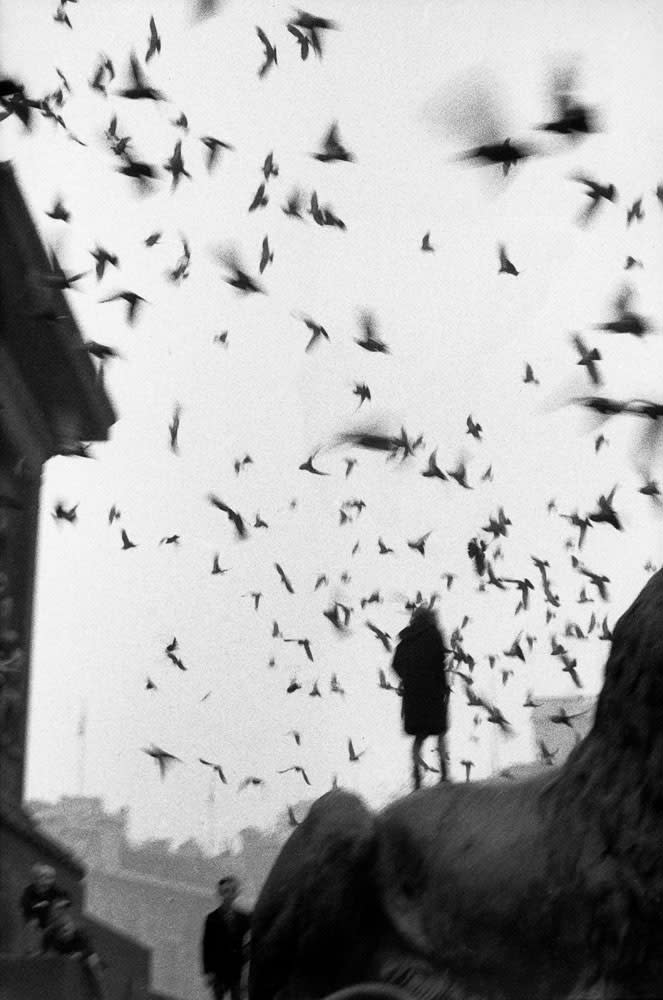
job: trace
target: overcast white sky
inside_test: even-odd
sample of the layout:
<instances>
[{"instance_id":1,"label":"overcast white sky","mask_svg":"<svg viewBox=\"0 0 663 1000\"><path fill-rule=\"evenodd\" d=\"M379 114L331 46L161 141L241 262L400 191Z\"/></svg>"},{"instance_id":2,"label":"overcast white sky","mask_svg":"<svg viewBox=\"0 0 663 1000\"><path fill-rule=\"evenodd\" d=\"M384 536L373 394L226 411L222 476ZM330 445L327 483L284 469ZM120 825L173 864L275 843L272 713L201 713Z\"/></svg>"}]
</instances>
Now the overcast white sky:
<instances>
[{"instance_id":1,"label":"overcast white sky","mask_svg":"<svg viewBox=\"0 0 663 1000\"><path fill-rule=\"evenodd\" d=\"M2 156L12 159L45 242L55 247L66 270L87 270L97 241L120 256L98 286L92 271L68 297L85 337L110 344L124 355L107 369L107 389L120 415L109 443L92 447L96 459L54 458L44 474L32 686L27 797L51 798L80 791L77 728L83 705L87 715L84 791L131 808L133 836L199 837L209 846L208 775L198 756L221 762L230 784L216 787L215 841L253 823L268 824L287 803L327 790L334 775L376 804L407 787L409 764L395 695L377 689L377 673L390 659L363 623L366 616L394 635L407 623L402 596L440 591L441 620L448 633L469 614L464 643L477 660L476 687L493 694L520 734L492 749L501 765L534 755L523 693L573 694L575 689L550 652L550 633L562 634L568 619L586 625L592 609L612 624L646 580L645 561L662 562L661 523L639 486L633 418L607 423L608 446L595 455L592 421L564 400L593 391L568 339L573 330L601 349L605 395L658 398L661 366L661 208L655 197L662 148L660 47L663 10L646 2L392 2L332 0L313 9L338 21L340 31L326 33L324 59L302 61L285 23L293 8L282 2L227 2L218 16L193 26L187 3L85 0L66 6L74 30L52 21L55 4L5 2L2 10L3 70L24 79L30 94L56 89L58 66L73 88L61 114L84 148L46 119L27 137L12 120L1 123ZM470 169L455 161L467 141L443 132L437 112L480 80L503 120L503 136L524 137L543 151L503 180L497 168ZM624 532L597 524L589 533L580 558L610 577L610 604L577 605L581 584L563 542L578 532L545 507L553 496L560 512L589 511L614 484ZM580 97L598 109L604 130L575 145L531 130L552 115L548 83L554 66L577 60ZM535 582L530 612L514 617L516 591L481 593L465 547L501 504L513 523L495 571ZM364 451L346 480L343 449L325 449L335 433L372 417L425 438L425 448L402 465ZM102 137L113 113L137 156L162 166L179 137L189 173L174 193L164 172L151 195L139 199ZM479 777L489 772L492 726L477 726L459 688L452 698L452 773L461 777L460 759L470 755ZM627 276L658 332L641 341L595 331ZM226 284L212 250L233 243L255 274L265 233L275 253L263 279L268 295L243 298ZM170 100L162 104L121 99L130 50L145 55L151 13L163 40L146 73ZM286 218L279 208L295 186L333 206L348 232ZM584 230L575 223L585 199L575 171L617 186L620 198ZM568 639L588 693L598 691L607 643ZM257 511L270 525L238 543L228 520L205 501L212 490L253 522ZM310 157L333 119L358 162L323 165ZM433 447L446 470L465 456L472 491L419 476ZM355 344L359 309L372 309L391 354L368 354ZM549 626L532 552L546 559L563 604ZM321 611L336 597L354 607L352 635L339 640ZM112 57L118 76L106 100L87 86L102 51ZM149 300L133 329L124 324L124 305L98 300L126 288ZM267 208L247 213L270 149L281 171L269 183ZM153 742L182 758L163 783L142 748ZM235 146L208 175L199 137L210 133ZM526 666L502 656L521 628L539 638ZM180 255L180 232L192 246L190 277L177 286L163 276ZM277 46L279 63L260 81L258 23ZM325 326L331 339L305 354L308 330L291 313L306 312ZM315 660L271 635L274 618L286 637L310 637ZM176 401L182 405L179 456L168 450L168 426ZM49 514L57 501L79 505L76 525L55 523ZM339 505L356 496L367 505L351 524L339 525ZM505 686L489 675L488 653L516 671ZM59 194L73 216L68 226L44 215ZM163 653L174 634L188 671L178 672ZM319 446L317 464L330 475L315 478L297 468ZM522 274L497 274L500 241ZM645 218L627 229L626 208L642 194ZM368 383L373 399L356 415L355 381ZM296 763L305 765L313 786L275 771ZM468 413L485 429L481 443L465 434ZM424 559L405 543L431 530ZM362 611L359 601L377 587L385 602ZM265 778L265 788L236 791L248 774ZM288 595L273 568L281 562L296 590ZM354 765L347 760L347 737L366 754ZM148 250L142 241L154 230L164 231L161 244ZM254 460L236 477L232 462L248 453ZM627 253L642 260L645 268L623 272ZM395 549L394 556L377 556L378 535ZM182 110L190 120L188 134L171 124ZM541 385L522 384L527 360ZM159 545L160 537L178 532L180 547ZM209 575L215 550L227 575ZM138 548L121 551L122 525ZM107 525L112 503L123 512L119 524ZM335 671L347 695L328 692ZM315 578L324 571L331 584L313 593ZM418 249L428 229L435 254ZM257 613L247 592L264 593ZM442 572L458 574L447 593ZM285 694L294 674L303 690ZM227 328L227 349L212 340ZM316 678L324 697L307 695ZM301 730L301 749L287 733ZM491 463L495 480L480 482Z\"/></svg>"}]
</instances>

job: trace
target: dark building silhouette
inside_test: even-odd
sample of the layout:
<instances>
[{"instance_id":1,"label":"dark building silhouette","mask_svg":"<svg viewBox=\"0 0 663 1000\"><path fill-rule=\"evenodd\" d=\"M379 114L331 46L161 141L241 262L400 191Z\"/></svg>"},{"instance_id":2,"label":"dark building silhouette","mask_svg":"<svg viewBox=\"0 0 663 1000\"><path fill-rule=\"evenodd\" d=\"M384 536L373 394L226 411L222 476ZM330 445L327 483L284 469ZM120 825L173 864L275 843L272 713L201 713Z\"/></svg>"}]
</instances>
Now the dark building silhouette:
<instances>
[{"instance_id":1,"label":"dark building silhouette","mask_svg":"<svg viewBox=\"0 0 663 1000\"><path fill-rule=\"evenodd\" d=\"M42 466L52 456L78 453L82 442L106 440L116 416L63 293L43 278L52 273L52 264L32 220L10 164L0 163L0 452L0 996L5 1000L83 1000L80 967L64 958L21 958L22 928L19 900L35 862L47 862L56 869L58 884L70 891L76 915L87 924L97 947L107 963L106 982L107 1000L147 1000L149 995L150 951L101 920L84 916L84 868L75 846L66 846L39 828L23 805L36 549Z\"/></svg>"}]
</instances>

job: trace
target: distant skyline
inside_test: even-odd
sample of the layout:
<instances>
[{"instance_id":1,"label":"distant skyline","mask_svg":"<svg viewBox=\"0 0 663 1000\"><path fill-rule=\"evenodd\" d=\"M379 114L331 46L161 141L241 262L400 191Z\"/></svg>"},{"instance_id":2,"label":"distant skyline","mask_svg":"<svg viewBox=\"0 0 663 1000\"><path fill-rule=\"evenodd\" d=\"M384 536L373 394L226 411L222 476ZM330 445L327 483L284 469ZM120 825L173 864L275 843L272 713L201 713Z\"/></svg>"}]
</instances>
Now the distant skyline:
<instances>
[{"instance_id":1,"label":"distant skyline","mask_svg":"<svg viewBox=\"0 0 663 1000\"><path fill-rule=\"evenodd\" d=\"M364 623L369 619L396 639L408 619L403 600L435 591L446 636L469 615L462 643L475 659L475 686L498 704L519 735L507 739L466 704L458 678L452 695L451 774L462 781L461 760L472 754L476 775L535 755L524 695L572 695L577 689L550 652L553 633L570 649L586 692L597 693L609 643L564 636L566 621L616 620L646 580L645 562L662 563L661 519L653 501L639 493L644 473L660 478L660 458L635 453L645 422L624 416L600 425L610 444L595 452L599 423L568 400L583 395L660 398L662 296L659 185L663 131L659 111L662 11L645 3L445 3L330 0L318 10L339 24L325 34L323 58L303 60L285 24L293 9L289 3L225 3L218 15L192 26L188 4L87 0L67 7L73 30L57 23L41 2L0 3L4 71L23 80L30 95L55 91L59 68L72 86L60 114L84 146L40 116L30 136L12 118L0 123L1 154L13 162L40 232L67 271L92 271L66 296L86 338L109 344L122 355L105 366L105 385L120 416L108 443L91 447L94 459L51 459L43 479L26 798L54 799L80 791L102 796L108 808L131 807L131 837L207 838L210 773L199 757L221 763L229 784L214 784L218 835L231 837L245 825L269 826L288 803L329 789L334 776L376 805L408 789L409 761L395 694L378 689L379 668L394 682L388 654ZM534 130L551 116L551 71L572 61L577 67L577 94L597 112L603 130L577 142ZM512 584L482 591L466 549L501 506L513 523L492 568L500 576L532 580L531 608L514 616L519 596ZM480 140L480 116L501 118L505 135L536 145L538 153L503 177L498 167L467 167L457 157ZM424 446L404 462L334 443L339 431L371 426L424 438ZM139 197L103 138L113 113L134 154L160 169L152 193ZM243 297L225 282L217 251L235 245L248 272L256 276L265 234L275 255L261 279L268 294ZM167 103L120 98L132 49L143 60L153 14L163 43L144 70ZM598 331L626 281L655 331L642 339ZM614 487L624 531L594 523L580 552L564 545L579 534L560 514L587 513ZM345 222L347 230L286 217L280 208L297 186L307 208L312 190ZM587 199L575 173L615 184L619 195L584 229L576 221ZM321 163L311 158L333 120L357 162ZM433 449L446 472L464 458L471 490L420 476ZM592 387L570 339L574 331L601 351L602 388ZM361 310L370 310L389 354L369 353L357 345ZM561 606L550 624L533 554L545 560ZM116 74L105 98L88 87L102 52L112 58ZM609 577L609 603L571 566L570 554ZM323 614L336 599L353 608L350 635L338 635ZM125 323L125 303L98 301L126 288L146 299L132 327ZM250 537L239 541L228 518L207 502L209 492L243 514ZM280 171L266 183L268 205L248 213L270 150ZM163 167L179 140L188 172L174 191ZM98 242L120 258L97 284L90 252ZM180 758L161 782L155 761L141 751L154 743ZM263 52L256 25L277 45L279 63L258 79ZM208 174L201 135L232 144ZM537 636L526 663L505 654L519 633ZM177 284L166 277L182 257L182 235L191 248L190 274ZM50 514L58 501L79 507L76 524L56 523ZM303 313L329 332L308 353ZM169 422L180 405L179 453L169 449ZM45 215L59 196L72 213L68 224ZM341 525L341 506L358 497L367 506ZM642 195L644 218L627 226L626 209ZM520 274L498 274L500 243ZM314 662L284 638L310 638ZM355 383L368 383L372 398L357 409ZM163 652L175 635L183 672ZM425 558L406 545L429 531ZM236 791L248 775L264 778L265 786ZM347 760L347 739L365 753L357 764ZM305 766L311 787L295 772L276 774L294 763ZM469 415L484 428L479 441L466 432ZM323 477L298 468L312 453ZM84 779L78 726L86 718ZM468 94L480 94L475 120L469 115ZM468 135L452 134L450 107ZM280 581L274 563L283 566L295 594ZM121 528L138 547L122 552ZM576 603L583 584L595 603ZM377 588L384 602L360 605ZM215 552L226 574L210 574ZM627 254L645 265L624 271ZM523 382L527 362L539 384ZM396 552L379 556L378 537ZM329 691L333 673L346 695ZM419 249L428 230L434 253ZM172 124L184 111L190 131ZM345 457L358 460L347 479ZM113 503L122 519L108 525ZM285 693L294 676L303 689ZM159 541L179 533L179 546ZM323 697L308 696L316 680Z\"/></svg>"}]
</instances>

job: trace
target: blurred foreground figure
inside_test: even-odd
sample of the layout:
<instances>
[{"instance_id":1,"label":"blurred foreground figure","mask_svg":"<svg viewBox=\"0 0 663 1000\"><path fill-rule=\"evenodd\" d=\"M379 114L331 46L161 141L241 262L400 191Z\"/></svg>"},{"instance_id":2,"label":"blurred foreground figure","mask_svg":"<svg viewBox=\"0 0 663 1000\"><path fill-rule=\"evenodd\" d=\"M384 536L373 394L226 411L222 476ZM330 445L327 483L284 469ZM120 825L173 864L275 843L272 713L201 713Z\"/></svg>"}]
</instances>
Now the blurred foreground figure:
<instances>
[{"instance_id":1,"label":"blurred foreground figure","mask_svg":"<svg viewBox=\"0 0 663 1000\"><path fill-rule=\"evenodd\" d=\"M659 570L613 627L611 648L591 730L560 767L546 767L528 778L439 784L401 797L375 812L359 796L337 788L318 799L287 840L262 889L253 914L251 934L250 1000L316 1000L349 986L344 1000L599 1000L645 1000L663 996L663 724L663 572Z\"/></svg>"},{"instance_id":2,"label":"blurred foreground figure","mask_svg":"<svg viewBox=\"0 0 663 1000\"><path fill-rule=\"evenodd\" d=\"M437 736L440 765L440 780L445 781L447 776L445 736L448 728L448 709L449 691L444 666L444 658L447 651L437 621L436 615L432 608L422 605L414 609L409 626L402 630L392 665L402 684L402 710L403 726L405 733L414 737L412 747L413 781L415 789L421 788L421 766L427 767L420 756L424 740L429 736Z\"/></svg>"},{"instance_id":3,"label":"blurred foreground figure","mask_svg":"<svg viewBox=\"0 0 663 1000\"><path fill-rule=\"evenodd\" d=\"M203 973L215 999L222 1000L229 991L233 1000L240 1000L242 970L247 958L245 940L250 930L251 918L249 914L237 908L235 904L239 893L239 881L232 876L226 876L218 881L218 893L220 900L220 905L208 915L205 922L202 946Z\"/></svg>"},{"instance_id":4,"label":"blurred foreground figure","mask_svg":"<svg viewBox=\"0 0 663 1000\"><path fill-rule=\"evenodd\" d=\"M57 886L55 870L47 864L37 863L31 868L31 881L22 893L20 904L25 924L25 950L27 954L33 955L42 953L44 932L52 917L55 903L62 900L69 901L68 893Z\"/></svg>"},{"instance_id":5,"label":"blurred foreground figure","mask_svg":"<svg viewBox=\"0 0 663 1000\"><path fill-rule=\"evenodd\" d=\"M89 994L95 1000L103 1000L104 992L101 969L101 962L88 935L76 925L71 910L70 900L61 898L54 902L52 909L52 917L44 933L43 946L45 955L50 953L69 957L70 959L79 961L85 977Z\"/></svg>"}]
</instances>

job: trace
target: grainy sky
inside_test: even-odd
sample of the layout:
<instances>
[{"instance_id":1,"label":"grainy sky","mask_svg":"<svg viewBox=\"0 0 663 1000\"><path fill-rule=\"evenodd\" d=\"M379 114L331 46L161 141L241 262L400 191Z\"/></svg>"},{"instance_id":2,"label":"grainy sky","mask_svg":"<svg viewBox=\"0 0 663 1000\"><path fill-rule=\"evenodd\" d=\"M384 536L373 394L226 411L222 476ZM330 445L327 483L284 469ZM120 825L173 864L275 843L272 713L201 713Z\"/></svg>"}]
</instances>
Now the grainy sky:
<instances>
[{"instance_id":1,"label":"grainy sky","mask_svg":"<svg viewBox=\"0 0 663 1000\"><path fill-rule=\"evenodd\" d=\"M323 60L302 60L286 25L290 4L229 0L215 17L194 25L188 3L85 0L67 5L72 31L40 0L2 4L3 70L23 79L30 95L55 90L60 68L72 87L60 114L84 147L47 119L27 136L12 119L1 124L3 156L12 159L42 235L68 271L86 271L96 242L120 256L98 285L93 271L66 295L85 335L122 352L107 368L106 386L120 416L108 443L91 447L95 459L56 458L45 468L40 532L27 795L50 799L82 790L131 809L133 836L199 837L209 847L249 824L269 824L286 804L328 789L333 775L377 804L406 788L409 767L396 696L377 687L379 667L389 672L389 656L364 624L367 617L395 637L407 621L404 598L436 591L446 635L468 615L462 643L476 660L476 687L496 700L519 734L508 740L467 705L458 683L452 697L451 768L460 779L462 757L476 761L475 775L534 755L523 693L561 695L576 691L549 645L571 619L586 627L591 611L613 623L648 577L643 564L662 561L661 524L651 500L640 495L639 423L627 417L602 427L610 444L595 454L596 425L569 398L594 392L569 340L573 330L601 349L605 396L657 398L661 367L661 207L655 196L662 148L660 47L663 9L644 2L344 2L332 0L314 10L339 22L326 36ZM530 611L516 615L515 589L483 591L465 549L501 505L513 522L494 572L534 582ZM586 565L609 576L610 603L577 604L584 578L572 569L565 540L579 535L558 513L590 512L614 484L624 531L594 524L579 555ZM575 64L579 97L597 110L603 131L576 143L532 130L553 115L549 82L556 66ZM152 193L139 197L103 138L113 113L135 156L162 167L179 138L188 172L174 192L163 169ZM336 432L372 423L425 438L415 458L386 463L383 455L331 446ZM540 152L504 178L496 167L469 168L456 156L483 140L488 118L498 121L499 137L524 138ZM627 279L657 331L642 340L595 331ZM275 254L262 279L268 294L242 297L224 281L215 250L233 245L254 275L266 233ZM153 13L163 44L145 72L169 100L159 103L122 99L131 49L143 60ZM347 232L285 217L280 209L295 186L334 208ZM563 637L589 693L597 692L608 645ZM620 197L584 229L576 221L586 201L575 172L616 185ZM334 119L357 162L324 164L310 158ZM443 470L465 458L471 491L419 475L433 449ZM360 309L371 309L390 354L366 353L355 343ZM550 624L532 553L547 559L561 606ZM211 490L242 513L250 526L250 539L238 541L228 520L205 500ZM268 206L248 214L265 156L272 150L280 173L267 184ZM321 612L337 599L353 607L350 635L339 638ZM87 87L102 52L112 58L117 75L105 98ZM98 301L125 288L147 299L133 327L126 325L124 305ZM144 748L153 742L182 758L163 782ZM208 174L199 136L213 135L234 145ZM258 23L278 48L278 62L261 81ZM521 630L538 637L525 665L503 655ZM176 285L165 276L181 255L180 233L191 245L190 277ZM324 325L330 336L307 354L302 312ZM216 782L213 824L208 801L211 776L198 757L222 763L229 785ZM56 523L50 513L57 501L79 505L76 524ZM170 451L168 428L176 404L182 405L178 455ZM285 637L310 637L314 657L272 635L275 619ZM340 526L339 508L352 497L365 500L365 509ZM174 634L187 671L179 671L163 653ZM642 194L645 219L626 227L626 209ZM69 224L45 216L59 195L71 213ZM297 468L317 448L316 464L330 475L313 477ZM499 242L521 274L498 274ZM357 412L356 381L368 383L373 398ZM430 531L425 558L405 544ZM481 442L465 433L468 414L483 426ZM297 773L276 774L295 762L307 768L310 790ZM357 764L347 761L347 738L366 753ZM236 789L249 774L264 778L264 788ZM286 593L273 563L282 564L296 592ZM229 573L211 576L214 552ZM188 133L171 124L182 111L188 116ZM122 552L121 526L138 547ZM254 459L236 475L233 463L248 454ZM523 384L526 361L540 384ZM627 253L645 266L624 272ZM155 230L164 235L152 249L143 242ZM377 588L384 602L359 606ZM329 692L334 671L346 696ZM121 521L108 525L110 505L120 509ZM396 550L378 556L378 536ZM435 253L419 250L427 230ZM180 546L158 544L177 532ZM345 456L358 461L347 479ZM294 675L303 689L285 693ZM252 528L257 512L270 527ZM450 591L440 575L457 574ZM313 592L321 572L330 584ZM264 595L256 612L250 591ZM316 679L323 697L308 696ZM85 742L76 734L84 712ZM647 471L660 475L660 455ZM486 655L499 656L492 675Z\"/></svg>"}]
</instances>

